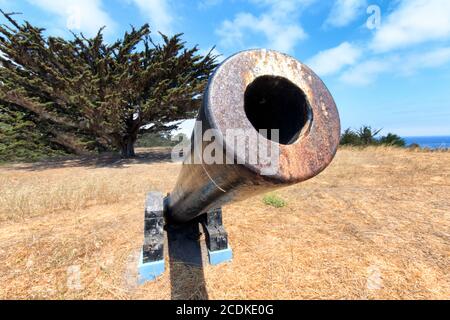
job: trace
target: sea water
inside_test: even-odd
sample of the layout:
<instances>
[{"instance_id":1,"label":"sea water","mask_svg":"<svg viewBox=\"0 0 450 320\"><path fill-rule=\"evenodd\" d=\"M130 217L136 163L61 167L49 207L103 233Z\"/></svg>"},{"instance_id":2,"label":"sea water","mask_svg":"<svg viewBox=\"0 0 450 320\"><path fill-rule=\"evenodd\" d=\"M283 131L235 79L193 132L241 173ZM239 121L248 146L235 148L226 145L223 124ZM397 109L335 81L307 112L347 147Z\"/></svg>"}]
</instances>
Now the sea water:
<instances>
[{"instance_id":1,"label":"sea water","mask_svg":"<svg viewBox=\"0 0 450 320\"><path fill-rule=\"evenodd\" d=\"M440 149L450 148L450 136L418 136L416 137L404 137L407 146L412 144L415 143L419 145L419 146L423 148Z\"/></svg>"}]
</instances>

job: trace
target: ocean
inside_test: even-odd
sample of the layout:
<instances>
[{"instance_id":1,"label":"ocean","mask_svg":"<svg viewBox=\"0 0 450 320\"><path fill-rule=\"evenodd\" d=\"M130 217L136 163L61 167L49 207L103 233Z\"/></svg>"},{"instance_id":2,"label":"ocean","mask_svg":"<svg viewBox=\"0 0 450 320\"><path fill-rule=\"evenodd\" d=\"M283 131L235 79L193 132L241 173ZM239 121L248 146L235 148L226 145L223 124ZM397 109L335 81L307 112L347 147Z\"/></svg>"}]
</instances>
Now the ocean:
<instances>
[{"instance_id":1,"label":"ocean","mask_svg":"<svg viewBox=\"0 0 450 320\"><path fill-rule=\"evenodd\" d=\"M418 144L419 146L424 148L426 147L431 149L435 149L450 148L450 136L423 136L421 137L402 137L405 139L407 146L414 143Z\"/></svg>"}]
</instances>

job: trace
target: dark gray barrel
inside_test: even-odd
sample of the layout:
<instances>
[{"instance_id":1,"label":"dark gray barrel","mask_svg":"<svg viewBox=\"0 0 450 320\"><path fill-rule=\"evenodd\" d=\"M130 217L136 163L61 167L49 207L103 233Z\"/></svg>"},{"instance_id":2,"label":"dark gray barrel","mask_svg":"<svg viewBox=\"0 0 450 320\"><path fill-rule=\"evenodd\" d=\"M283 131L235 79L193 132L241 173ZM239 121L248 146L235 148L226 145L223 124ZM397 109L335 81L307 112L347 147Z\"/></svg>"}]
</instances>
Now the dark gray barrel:
<instances>
[{"instance_id":1,"label":"dark gray barrel","mask_svg":"<svg viewBox=\"0 0 450 320\"><path fill-rule=\"evenodd\" d=\"M254 195L310 179L326 168L332 160L338 147L340 135L340 124L339 115L333 98L321 79L309 68L292 57L275 51L263 49L244 51L230 57L221 64L210 78L191 141L191 148L185 159L175 187L166 201L167 218L174 223L182 223L193 219L208 210L220 207L228 202L242 200ZM205 134L214 144L201 138ZM278 133L270 129L278 129Z\"/></svg>"}]
</instances>

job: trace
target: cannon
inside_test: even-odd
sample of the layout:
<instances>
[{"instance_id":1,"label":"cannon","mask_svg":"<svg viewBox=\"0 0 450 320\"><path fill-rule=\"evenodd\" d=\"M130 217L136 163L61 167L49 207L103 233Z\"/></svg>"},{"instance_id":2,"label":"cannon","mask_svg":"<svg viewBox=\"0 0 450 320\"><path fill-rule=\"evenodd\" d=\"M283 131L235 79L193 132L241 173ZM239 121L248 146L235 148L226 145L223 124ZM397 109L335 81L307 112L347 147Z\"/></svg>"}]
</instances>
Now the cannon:
<instances>
[{"instance_id":1,"label":"cannon","mask_svg":"<svg viewBox=\"0 0 450 320\"><path fill-rule=\"evenodd\" d=\"M309 68L292 57L272 50L259 49L239 52L225 60L218 66L210 78L204 93L202 106L199 111L189 147L183 149L182 166L177 182L172 192L165 196L159 192L150 192L147 197L145 208L144 241L139 268L141 282L154 279L164 271L164 227L197 221L203 225L210 264L218 264L232 259L232 252L228 242L228 236L222 222L222 207L227 203L244 200L255 195L304 181L316 176L330 164L337 150L340 136L340 123L338 111L332 96L320 78ZM181 153L175 147L172 157L176 158Z\"/></svg>"}]
</instances>

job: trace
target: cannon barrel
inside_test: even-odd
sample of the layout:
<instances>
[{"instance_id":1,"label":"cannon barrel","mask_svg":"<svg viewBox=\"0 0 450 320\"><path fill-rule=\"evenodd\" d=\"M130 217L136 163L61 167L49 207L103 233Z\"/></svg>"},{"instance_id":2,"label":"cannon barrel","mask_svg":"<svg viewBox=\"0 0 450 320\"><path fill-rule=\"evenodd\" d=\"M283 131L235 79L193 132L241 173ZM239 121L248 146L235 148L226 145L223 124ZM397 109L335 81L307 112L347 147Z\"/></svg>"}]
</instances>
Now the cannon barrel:
<instances>
[{"instance_id":1,"label":"cannon barrel","mask_svg":"<svg viewBox=\"0 0 450 320\"><path fill-rule=\"evenodd\" d=\"M339 115L333 98L321 79L308 67L290 56L275 51L262 49L239 52L221 63L210 78L204 94L202 106L199 111L189 150L186 155L175 188L166 199L166 219L174 223L183 223L189 221L206 212L232 201L239 201L254 195L310 179L325 169L332 160L336 152L340 136L340 124Z\"/></svg>"}]
</instances>

